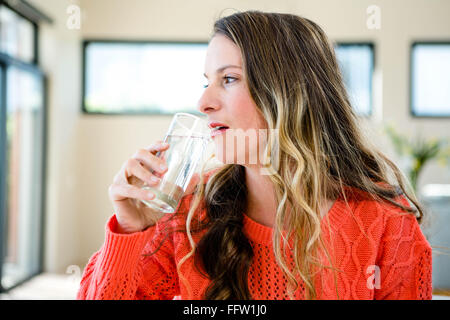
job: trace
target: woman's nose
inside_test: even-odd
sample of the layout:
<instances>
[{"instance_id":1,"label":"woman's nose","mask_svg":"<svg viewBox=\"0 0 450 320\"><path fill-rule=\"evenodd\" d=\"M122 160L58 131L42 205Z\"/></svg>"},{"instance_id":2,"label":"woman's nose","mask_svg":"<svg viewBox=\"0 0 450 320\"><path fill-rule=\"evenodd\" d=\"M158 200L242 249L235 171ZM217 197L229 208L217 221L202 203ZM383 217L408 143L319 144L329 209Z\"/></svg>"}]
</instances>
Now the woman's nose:
<instances>
[{"instance_id":1,"label":"woman's nose","mask_svg":"<svg viewBox=\"0 0 450 320\"><path fill-rule=\"evenodd\" d=\"M197 104L197 109L199 112L207 114L208 113L219 108L220 104L218 99L217 98L217 94L216 96L213 92L213 88L207 87L204 91Z\"/></svg>"}]
</instances>

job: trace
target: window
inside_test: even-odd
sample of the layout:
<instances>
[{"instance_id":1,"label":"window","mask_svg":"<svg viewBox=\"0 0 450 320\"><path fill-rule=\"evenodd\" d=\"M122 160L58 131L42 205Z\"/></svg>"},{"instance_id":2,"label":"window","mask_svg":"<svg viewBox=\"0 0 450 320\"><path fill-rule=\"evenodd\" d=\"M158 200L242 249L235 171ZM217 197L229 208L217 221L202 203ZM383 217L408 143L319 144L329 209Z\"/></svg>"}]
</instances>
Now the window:
<instances>
[{"instance_id":1,"label":"window","mask_svg":"<svg viewBox=\"0 0 450 320\"><path fill-rule=\"evenodd\" d=\"M11 6L0 4L0 162L1 166L0 189L0 292L10 289L41 272L42 256L42 228L45 186L44 182L45 154L45 123L46 113L44 96L45 90L45 77L37 64L36 49L37 23L26 18L14 8L14 4L37 16L35 9L24 2L12 2Z\"/></svg>"},{"instance_id":2,"label":"window","mask_svg":"<svg viewBox=\"0 0 450 320\"><path fill-rule=\"evenodd\" d=\"M94 41L84 41L83 111L88 113L105 114L172 114L178 112L198 113L196 109L197 102L203 91L204 80L202 75L207 47L207 43L161 42Z\"/></svg>"},{"instance_id":3,"label":"window","mask_svg":"<svg viewBox=\"0 0 450 320\"><path fill-rule=\"evenodd\" d=\"M18 14L6 6L0 6L0 51L10 56L25 62L30 63L35 62L35 53L34 49L35 41L35 25Z\"/></svg>"},{"instance_id":4,"label":"window","mask_svg":"<svg viewBox=\"0 0 450 320\"><path fill-rule=\"evenodd\" d=\"M370 116L372 112L372 83L374 64L374 53L373 44L367 43L339 43L334 47L343 78L352 106L357 114L363 116Z\"/></svg>"},{"instance_id":5,"label":"window","mask_svg":"<svg viewBox=\"0 0 450 320\"><path fill-rule=\"evenodd\" d=\"M41 73L32 73L10 65L7 72L6 82L7 113L6 117L7 147L7 209L5 222L6 249L4 253L2 286L10 287L32 275L38 273L40 268L41 208L42 204L41 189L42 191L43 131L43 82Z\"/></svg>"},{"instance_id":6,"label":"window","mask_svg":"<svg viewBox=\"0 0 450 320\"><path fill-rule=\"evenodd\" d=\"M450 42L448 43L413 43L411 50L411 80L410 84L411 100L411 111L414 116L435 117L450 116Z\"/></svg>"}]
</instances>

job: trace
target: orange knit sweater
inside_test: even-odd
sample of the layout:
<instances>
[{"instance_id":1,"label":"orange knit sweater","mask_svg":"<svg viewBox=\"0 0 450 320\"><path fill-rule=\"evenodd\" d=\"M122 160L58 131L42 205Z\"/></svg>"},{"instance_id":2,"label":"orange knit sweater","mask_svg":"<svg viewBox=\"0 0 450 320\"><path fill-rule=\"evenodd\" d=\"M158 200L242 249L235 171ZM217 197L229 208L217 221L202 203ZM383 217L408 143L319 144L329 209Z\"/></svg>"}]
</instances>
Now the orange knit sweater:
<instances>
[{"instance_id":1,"label":"orange knit sweater","mask_svg":"<svg viewBox=\"0 0 450 320\"><path fill-rule=\"evenodd\" d=\"M365 198L353 197L348 200L348 205L339 197L322 221L322 228L324 237L338 269L336 281L332 271L324 269L314 279L319 299L432 299L431 268L432 251L414 216L408 214L402 215L400 209L388 203L379 203ZM153 251L165 236L162 226L167 221L164 217L155 225L141 232L130 234L116 234L117 221L114 214L106 224L106 233L104 245L90 259L84 271L76 299L201 299L210 281L197 271L193 264L193 256L185 261L180 271L189 283L191 288L185 286L177 269L177 263L191 250L186 233L176 232L166 239L156 254L149 256L142 255ZM286 279L276 262L271 241L272 228L259 224L244 214L243 229L253 247L254 257L248 275L248 286L253 299L269 300L290 299L286 293ZM305 299L305 286L301 282L295 294L295 299ZM188 208L193 195L189 195L184 197L178 208ZM170 224L178 226L184 219L173 219ZM202 233L192 236L197 243ZM399 200L408 205L407 200L402 196ZM206 214L204 209L200 214Z\"/></svg>"}]
</instances>

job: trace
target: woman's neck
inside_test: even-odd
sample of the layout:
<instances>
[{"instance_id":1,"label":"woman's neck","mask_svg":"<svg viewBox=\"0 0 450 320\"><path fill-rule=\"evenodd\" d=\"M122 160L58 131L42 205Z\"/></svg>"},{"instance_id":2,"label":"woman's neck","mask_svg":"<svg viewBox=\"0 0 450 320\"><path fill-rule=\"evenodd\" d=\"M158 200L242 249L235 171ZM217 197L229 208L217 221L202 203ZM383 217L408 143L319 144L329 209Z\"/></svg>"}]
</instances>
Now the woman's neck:
<instances>
[{"instance_id":1,"label":"woman's neck","mask_svg":"<svg viewBox=\"0 0 450 320\"><path fill-rule=\"evenodd\" d=\"M269 177L265 175L261 175L258 167L246 167L245 170L247 190L248 190L248 199L246 215L255 221L261 224L269 227L273 227L275 220L277 205L273 185Z\"/></svg>"}]
</instances>

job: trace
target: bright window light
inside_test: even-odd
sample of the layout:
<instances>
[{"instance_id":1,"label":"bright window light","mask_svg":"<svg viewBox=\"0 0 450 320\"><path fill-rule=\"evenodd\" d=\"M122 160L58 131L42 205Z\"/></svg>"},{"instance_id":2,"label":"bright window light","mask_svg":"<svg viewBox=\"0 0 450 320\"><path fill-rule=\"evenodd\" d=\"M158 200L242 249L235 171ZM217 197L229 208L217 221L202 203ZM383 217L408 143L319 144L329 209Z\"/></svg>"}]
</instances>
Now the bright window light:
<instances>
[{"instance_id":1,"label":"bright window light","mask_svg":"<svg viewBox=\"0 0 450 320\"><path fill-rule=\"evenodd\" d=\"M450 116L450 44L417 43L412 46L411 65L411 107L412 113L416 116L429 116L433 117L446 116Z\"/></svg>"},{"instance_id":2,"label":"bright window light","mask_svg":"<svg viewBox=\"0 0 450 320\"><path fill-rule=\"evenodd\" d=\"M203 75L207 43L156 43L116 42L88 42L85 46L85 77L83 102L85 111L95 113L145 113L172 114L176 112L187 112L196 113L196 105L202 94L204 81Z\"/></svg>"},{"instance_id":3,"label":"bright window light","mask_svg":"<svg viewBox=\"0 0 450 320\"><path fill-rule=\"evenodd\" d=\"M335 50L339 65L342 73L345 86L349 95L350 101L356 113L363 116L369 116L372 111L372 82L374 63L374 57L373 46L370 44L363 44L353 43L351 44L338 44L335 46Z\"/></svg>"}]
</instances>

